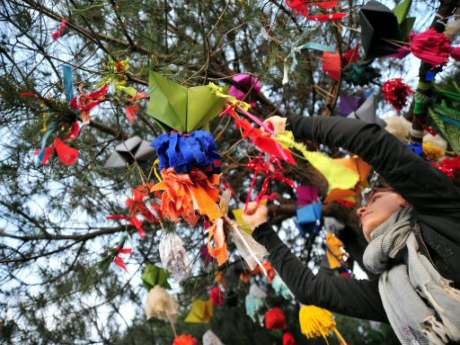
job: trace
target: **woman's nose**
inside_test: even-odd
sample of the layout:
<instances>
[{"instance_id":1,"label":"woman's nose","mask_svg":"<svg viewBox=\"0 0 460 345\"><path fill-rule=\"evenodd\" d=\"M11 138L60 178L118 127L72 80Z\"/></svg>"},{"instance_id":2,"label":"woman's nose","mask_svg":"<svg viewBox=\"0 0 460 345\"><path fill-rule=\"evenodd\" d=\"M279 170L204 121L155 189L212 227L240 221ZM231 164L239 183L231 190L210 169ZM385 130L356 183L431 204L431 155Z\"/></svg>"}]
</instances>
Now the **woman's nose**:
<instances>
[{"instance_id":1,"label":"woman's nose","mask_svg":"<svg viewBox=\"0 0 460 345\"><path fill-rule=\"evenodd\" d=\"M366 207L360 207L362 208L358 208L356 212L358 216L359 217L363 216L362 215L365 211Z\"/></svg>"}]
</instances>

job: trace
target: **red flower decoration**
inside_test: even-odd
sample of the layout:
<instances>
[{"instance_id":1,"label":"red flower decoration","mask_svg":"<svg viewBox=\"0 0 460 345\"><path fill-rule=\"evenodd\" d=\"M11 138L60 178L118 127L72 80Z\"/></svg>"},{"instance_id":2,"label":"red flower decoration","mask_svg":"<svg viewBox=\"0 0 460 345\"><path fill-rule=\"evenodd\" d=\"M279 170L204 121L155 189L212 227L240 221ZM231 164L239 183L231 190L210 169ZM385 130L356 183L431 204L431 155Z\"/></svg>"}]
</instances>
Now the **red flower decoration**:
<instances>
[{"instance_id":1,"label":"red flower decoration","mask_svg":"<svg viewBox=\"0 0 460 345\"><path fill-rule=\"evenodd\" d=\"M309 8L306 1L304 0L287 0L286 2L289 7L297 14L299 14L305 16L305 17L308 16L309 12Z\"/></svg>"},{"instance_id":2,"label":"red flower decoration","mask_svg":"<svg viewBox=\"0 0 460 345\"><path fill-rule=\"evenodd\" d=\"M393 105L395 109L399 112L406 104L408 96L414 93L410 86L404 83L404 81L400 78L396 78L387 81L383 84L382 89L384 99Z\"/></svg>"},{"instance_id":3,"label":"red flower decoration","mask_svg":"<svg viewBox=\"0 0 460 345\"><path fill-rule=\"evenodd\" d=\"M198 340L191 335L187 334L183 335L176 336L172 345L196 345L198 344Z\"/></svg>"},{"instance_id":4,"label":"red flower decoration","mask_svg":"<svg viewBox=\"0 0 460 345\"><path fill-rule=\"evenodd\" d=\"M214 305L218 306L222 306L224 303L224 299L225 299L223 291L217 286L216 286L212 288L210 292L210 297Z\"/></svg>"},{"instance_id":5,"label":"red flower decoration","mask_svg":"<svg viewBox=\"0 0 460 345\"><path fill-rule=\"evenodd\" d=\"M128 272L128 270L125 262L121 256L119 255L122 254L127 254L128 256L132 254L133 253L133 249L131 248L123 248L117 247L115 248L116 252L116 255L114 259L114 263L125 271Z\"/></svg>"},{"instance_id":6,"label":"red flower decoration","mask_svg":"<svg viewBox=\"0 0 460 345\"><path fill-rule=\"evenodd\" d=\"M451 41L444 33L439 33L433 28L431 28L426 31L418 34L412 35L411 40L411 49L412 53L423 61L435 66L447 63L450 54L452 50Z\"/></svg>"},{"instance_id":7,"label":"red flower decoration","mask_svg":"<svg viewBox=\"0 0 460 345\"><path fill-rule=\"evenodd\" d=\"M287 327L287 323L286 318L284 311L280 308L276 307L269 310L265 313L265 327L270 330L281 330Z\"/></svg>"},{"instance_id":8,"label":"red flower decoration","mask_svg":"<svg viewBox=\"0 0 460 345\"><path fill-rule=\"evenodd\" d=\"M283 336L283 345L297 345L297 343L292 333L288 332L285 332Z\"/></svg>"}]
</instances>

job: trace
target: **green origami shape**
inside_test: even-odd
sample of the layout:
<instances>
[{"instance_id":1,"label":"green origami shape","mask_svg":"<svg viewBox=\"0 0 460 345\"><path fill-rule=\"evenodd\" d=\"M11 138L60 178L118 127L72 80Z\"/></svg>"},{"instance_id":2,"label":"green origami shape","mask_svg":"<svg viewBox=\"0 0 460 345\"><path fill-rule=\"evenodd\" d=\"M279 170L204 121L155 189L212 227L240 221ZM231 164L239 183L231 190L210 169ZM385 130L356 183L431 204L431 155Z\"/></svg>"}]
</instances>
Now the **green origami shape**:
<instances>
[{"instance_id":1,"label":"green origami shape","mask_svg":"<svg viewBox=\"0 0 460 345\"><path fill-rule=\"evenodd\" d=\"M179 132L190 132L207 126L210 120L219 114L223 109L225 101L224 99L215 95L207 85L191 87L186 87L166 78L157 72L151 71L149 76L150 98L147 111L148 114L155 118L156 121L166 129L173 129Z\"/></svg>"},{"instance_id":2,"label":"green origami shape","mask_svg":"<svg viewBox=\"0 0 460 345\"><path fill-rule=\"evenodd\" d=\"M398 23L400 27L401 39L404 41L408 41L408 38L411 31L415 22L415 17L407 17L412 4L412 0L405 0L400 3L393 9L393 13L394 13L397 19Z\"/></svg>"},{"instance_id":3,"label":"green origami shape","mask_svg":"<svg viewBox=\"0 0 460 345\"><path fill-rule=\"evenodd\" d=\"M154 286L158 285L166 289L171 288L167 280L170 275L168 271L153 264L148 264L145 269L142 275L142 280L145 287L149 290L153 288Z\"/></svg>"},{"instance_id":4,"label":"green origami shape","mask_svg":"<svg viewBox=\"0 0 460 345\"><path fill-rule=\"evenodd\" d=\"M401 25L406 19L412 4L412 0L404 0L396 6L393 10L393 12L397 18L399 24Z\"/></svg>"}]
</instances>

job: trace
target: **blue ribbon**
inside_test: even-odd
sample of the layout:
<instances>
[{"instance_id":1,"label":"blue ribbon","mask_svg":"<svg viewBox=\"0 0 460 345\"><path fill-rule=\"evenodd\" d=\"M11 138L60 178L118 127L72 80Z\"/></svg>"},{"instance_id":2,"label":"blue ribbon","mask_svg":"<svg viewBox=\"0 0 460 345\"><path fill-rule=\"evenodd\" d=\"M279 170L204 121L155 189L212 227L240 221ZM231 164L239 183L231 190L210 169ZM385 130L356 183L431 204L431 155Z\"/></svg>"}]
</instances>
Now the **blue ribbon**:
<instances>
[{"instance_id":1,"label":"blue ribbon","mask_svg":"<svg viewBox=\"0 0 460 345\"><path fill-rule=\"evenodd\" d=\"M421 157L423 157L423 149L422 144L418 143L408 144L409 149L410 149L417 155Z\"/></svg>"},{"instance_id":2,"label":"blue ribbon","mask_svg":"<svg viewBox=\"0 0 460 345\"><path fill-rule=\"evenodd\" d=\"M46 147L48 139L51 135L56 130L57 126L57 124L56 123L52 123L50 126L50 127L46 133L42 138L41 142L40 149L39 153L37 157L37 164L41 163L44 159L45 157Z\"/></svg>"},{"instance_id":3,"label":"blue ribbon","mask_svg":"<svg viewBox=\"0 0 460 345\"><path fill-rule=\"evenodd\" d=\"M62 64L61 67L63 75L63 82L65 95L68 102L70 102L73 97L73 81L72 68L70 65L66 64Z\"/></svg>"},{"instance_id":4,"label":"blue ribbon","mask_svg":"<svg viewBox=\"0 0 460 345\"><path fill-rule=\"evenodd\" d=\"M220 156L217 151L217 147L212 134L207 131L202 130L198 130L186 135L180 134L176 132L164 133L154 140L151 145L156 150L160 163L160 170L172 167L179 173L187 173L191 171L193 167L204 168L210 167L213 172L219 172L218 167L214 165L215 160L220 160Z\"/></svg>"}]
</instances>

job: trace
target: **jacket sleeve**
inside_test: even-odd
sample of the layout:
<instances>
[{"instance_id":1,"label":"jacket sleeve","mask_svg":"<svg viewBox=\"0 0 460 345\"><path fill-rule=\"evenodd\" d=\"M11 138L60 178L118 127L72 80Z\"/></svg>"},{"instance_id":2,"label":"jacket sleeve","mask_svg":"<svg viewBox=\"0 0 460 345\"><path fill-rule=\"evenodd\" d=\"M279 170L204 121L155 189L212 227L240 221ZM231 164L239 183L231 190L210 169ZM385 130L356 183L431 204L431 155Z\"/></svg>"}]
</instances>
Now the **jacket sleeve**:
<instances>
[{"instance_id":1,"label":"jacket sleeve","mask_svg":"<svg viewBox=\"0 0 460 345\"><path fill-rule=\"evenodd\" d=\"M306 139L332 147L341 147L358 155L372 166L386 181L390 185L409 202L420 216L441 216L446 217L456 224L460 223L460 189L453 184L447 176L435 169L427 162L415 154L395 137L375 124L369 124L359 120L334 117L304 117L290 115L288 119L288 125L297 139ZM454 234L449 231L443 235L460 244L460 233ZM444 229L437 229L442 233Z\"/></svg>"},{"instance_id":2,"label":"jacket sleeve","mask_svg":"<svg viewBox=\"0 0 460 345\"><path fill-rule=\"evenodd\" d=\"M266 247L270 254L269 260L282 279L293 293L299 302L306 305L315 305L341 314L371 320L387 322L386 315L378 291L378 280L362 280L350 279L333 275L322 269L315 275L307 266L303 265L300 261L279 238L270 225L266 223L257 228L253 234L255 239Z\"/></svg>"}]
</instances>

